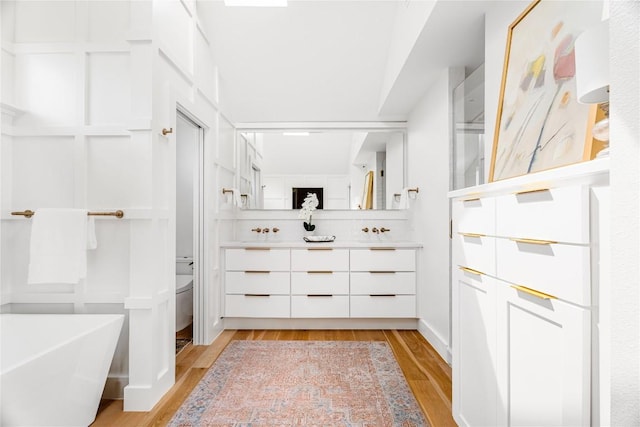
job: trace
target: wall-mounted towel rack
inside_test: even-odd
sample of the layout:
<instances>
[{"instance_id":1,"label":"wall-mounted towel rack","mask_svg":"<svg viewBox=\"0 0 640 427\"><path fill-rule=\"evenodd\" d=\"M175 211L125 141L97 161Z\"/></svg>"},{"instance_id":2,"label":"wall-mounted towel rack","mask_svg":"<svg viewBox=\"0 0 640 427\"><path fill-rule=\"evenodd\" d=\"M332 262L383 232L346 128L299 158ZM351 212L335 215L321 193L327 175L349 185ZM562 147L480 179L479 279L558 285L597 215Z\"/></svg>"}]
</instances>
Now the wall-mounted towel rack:
<instances>
[{"instance_id":1,"label":"wall-mounted towel rack","mask_svg":"<svg viewBox=\"0 0 640 427\"><path fill-rule=\"evenodd\" d=\"M419 193L419 187L415 187L417 188L409 188L407 191L410 193ZM401 196L401 193L394 193L393 195L396 201L399 201ZM411 198L415 198L415 196Z\"/></svg>"},{"instance_id":2,"label":"wall-mounted towel rack","mask_svg":"<svg viewBox=\"0 0 640 427\"><path fill-rule=\"evenodd\" d=\"M124 212L121 210L117 210L112 212L88 212L87 214L90 216L114 216L120 219L124 217ZM11 212L11 215L17 216L19 215L24 216L27 218L31 218L35 213L34 211L30 210L21 211Z\"/></svg>"}]
</instances>

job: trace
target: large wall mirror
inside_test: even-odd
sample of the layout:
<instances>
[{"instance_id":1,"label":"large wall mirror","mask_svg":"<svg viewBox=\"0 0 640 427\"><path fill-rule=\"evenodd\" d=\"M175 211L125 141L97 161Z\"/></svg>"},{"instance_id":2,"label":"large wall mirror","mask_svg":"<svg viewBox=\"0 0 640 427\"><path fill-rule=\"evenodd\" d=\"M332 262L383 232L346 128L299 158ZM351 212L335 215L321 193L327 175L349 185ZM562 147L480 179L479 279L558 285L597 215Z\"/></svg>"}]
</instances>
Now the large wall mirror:
<instances>
[{"instance_id":1,"label":"large wall mirror","mask_svg":"<svg viewBox=\"0 0 640 427\"><path fill-rule=\"evenodd\" d=\"M323 210L370 209L396 209L405 180L406 139L404 130L342 130L288 131L278 130L256 131L239 130L237 137L239 184L243 208L272 210L297 209L308 192L317 193Z\"/></svg>"}]
</instances>

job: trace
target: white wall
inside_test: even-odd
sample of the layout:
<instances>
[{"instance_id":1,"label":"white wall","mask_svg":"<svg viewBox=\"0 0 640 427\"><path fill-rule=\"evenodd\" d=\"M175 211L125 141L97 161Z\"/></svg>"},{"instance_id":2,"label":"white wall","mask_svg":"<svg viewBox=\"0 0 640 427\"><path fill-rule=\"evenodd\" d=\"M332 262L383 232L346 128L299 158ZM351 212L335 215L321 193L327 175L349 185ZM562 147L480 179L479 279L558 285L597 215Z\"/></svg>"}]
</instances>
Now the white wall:
<instances>
[{"instance_id":1,"label":"white wall","mask_svg":"<svg viewBox=\"0 0 640 427\"><path fill-rule=\"evenodd\" d=\"M610 380L611 400L610 405L611 425L640 425L640 406L637 401L640 394L640 289L638 285L640 281L640 145L640 4L636 1L611 1L610 10L611 129L611 252L611 315Z\"/></svg>"},{"instance_id":2,"label":"white wall","mask_svg":"<svg viewBox=\"0 0 640 427\"><path fill-rule=\"evenodd\" d=\"M13 126L3 126L0 155L2 167L2 311L124 313L128 315L107 382L107 394L125 394L124 410L149 410L174 383L175 355L175 205L176 169L175 134L161 135L162 128L176 128L176 107L184 109L205 128L205 181L214 190L229 152L233 169L233 131L222 138L231 148L218 147L219 120L217 75L204 28L199 24L195 2L159 1L61 1L2 3L3 35L3 86L9 85L13 91L2 91L2 102L18 105L23 111L14 116ZM125 219L101 218L97 220L98 249L89 254L87 279L78 285L26 285L30 220L9 215L10 210L38 209L44 207L76 207L97 211L123 209ZM220 329L217 241L220 229L219 198L216 190L204 196L208 216L203 235L209 249L205 253L203 288L198 290L211 309L197 308L206 328L195 338L209 343ZM221 134L231 126L220 126Z\"/></svg>"},{"instance_id":3,"label":"white wall","mask_svg":"<svg viewBox=\"0 0 640 427\"><path fill-rule=\"evenodd\" d=\"M464 69L447 69L442 71L437 80L410 114L408 122L408 185L412 187L418 186L421 190L411 209L413 235L414 239L424 244L424 248L419 254L418 313L420 320L419 329L445 360L450 360L450 273L449 262L442 262L449 259L449 204L447 193L449 189L449 157L452 134L452 91L464 78Z\"/></svg>"}]
</instances>

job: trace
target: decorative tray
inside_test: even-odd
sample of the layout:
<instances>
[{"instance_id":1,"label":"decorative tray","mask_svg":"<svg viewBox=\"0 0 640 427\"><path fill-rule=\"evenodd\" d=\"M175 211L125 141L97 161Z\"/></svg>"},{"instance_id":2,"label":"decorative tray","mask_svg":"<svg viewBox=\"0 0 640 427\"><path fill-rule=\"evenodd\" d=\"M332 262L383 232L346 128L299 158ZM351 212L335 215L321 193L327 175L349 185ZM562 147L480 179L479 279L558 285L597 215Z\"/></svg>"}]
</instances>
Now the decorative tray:
<instances>
[{"instance_id":1,"label":"decorative tray","mask_svg":"<svg viewBox=\"0 0 640 427\"><path fill-rule=\"evenodd\" d=\"M334 242L333 241L335 240L335 236L307 236L303 237L304 242L305 241L311 243Z\"/></svg>"}]
</instances>

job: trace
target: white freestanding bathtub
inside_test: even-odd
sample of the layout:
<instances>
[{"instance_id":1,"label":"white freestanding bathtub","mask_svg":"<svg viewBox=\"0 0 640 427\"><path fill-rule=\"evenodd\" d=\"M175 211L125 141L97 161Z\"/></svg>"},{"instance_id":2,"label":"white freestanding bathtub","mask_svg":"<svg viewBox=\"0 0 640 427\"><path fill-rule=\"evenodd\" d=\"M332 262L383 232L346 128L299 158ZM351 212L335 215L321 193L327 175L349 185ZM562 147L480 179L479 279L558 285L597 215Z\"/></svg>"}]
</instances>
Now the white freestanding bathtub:
<instances>
[{"instance_id":1,"label":"white freestanding bathtub","mask_svg":"<svg viewBox=\"0 0 640 427\"><path fill-rule=\"evenodd\" d=\"M15 426L87 426L94 421L124 319L124 315L78 314L61 315L49 314L1 314L0 319L0 425L4 427Z\"/></svg>"}]
</instances>

